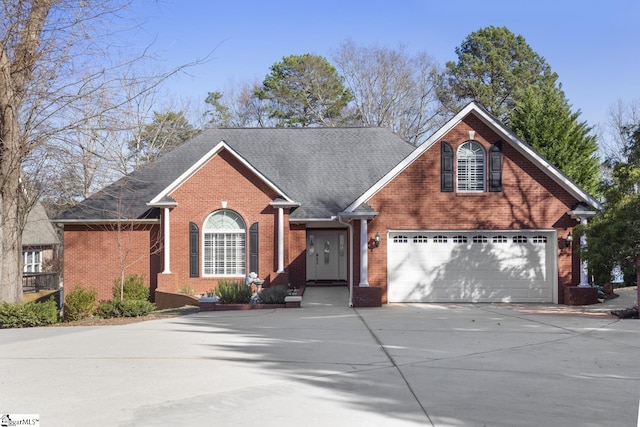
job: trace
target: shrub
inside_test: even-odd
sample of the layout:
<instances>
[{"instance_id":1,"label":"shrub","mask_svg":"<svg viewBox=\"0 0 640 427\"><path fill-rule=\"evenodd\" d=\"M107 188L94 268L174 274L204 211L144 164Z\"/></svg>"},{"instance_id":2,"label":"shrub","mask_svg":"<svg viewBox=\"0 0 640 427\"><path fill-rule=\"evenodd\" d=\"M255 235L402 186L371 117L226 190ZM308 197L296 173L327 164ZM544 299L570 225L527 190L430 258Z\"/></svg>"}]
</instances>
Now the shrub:
<instances>
[{"instance_id":1,"label":"shrub","mask_svg":"<svg viewBox=\"0 0 640 427\"><path fill-rule=\"evenodd\" d=\"M177 293L188 295L192 296L193 294L194 296L195 292L190 286L186 285L178 289L177 288Z\"/></svg>"},{"instance_id":2,"label":"shrub","mask_svg":"<svg viewBox=\"0 0 640 427\"><path fill-rule=\"evenodd\" d=\"M145 316L152 312L156 309L155 304L144 300L124 300L114 299L114 300L102 302L98 308L98 315L104 318L127 317L138 317Z\"/></svg>"},{"instance_id":3,"label":"shrub","mask_svg":"<svg viewBox=\"0 0 640 427\"><path fill-rule=\"evenodd\" d=\"M64 318L68 321L82 320L91 316L95 313L97 306L97 291L93 289L86 289L81 286L78 286L65 297L64 310Z\"/></svg>"},{"instance_id":4,"label":"shrub","mask_svg":"<svg viewBox=\"0 0 640 427\"><path fill-rule=\"evenodd\" d=\"M58 306L53 297L45 302L38 303L34 302L23 304L16 304L2 303L0 306L0 328L15 328L39 326L52 324L58 322Z\"/></svg>"},{"instance_id":5,"label":"shrub","mask_svg":"<svg viewBox=\"0 0 640 427\"><path fill-rule=\"evenodd\" d=\"M260 302L264 304L285 304L285 297L288 296L288 288L283 285L271 286L273 287L266 288L260 292L259 297Z\"/></svg>"},{"instance_id":6,"label":"shrub","mask_svg":"<svg viewBox=\"0 0 640 427\"><path fill-rule=\"evenodd\" d=\"M145 285L144 276L135 274L126 277L123 286L123 300L140 300L149 301L150 288ZM113 297L120 300L121 292L121 284L120 279L115 279L113 286Z\"/></svg>"},{"instance_id":7,"label":"shrub","mask_svg":"<svg viewBox=\"0 0 640 427\"><path fill-rule=\"evenodd\" d=\"M243 281L234 281L220 280L215 291L216 294L222 303L247 303L251 300L252 294L251 288L249 286L245 285Z\"/></svg>"}]
</instances>

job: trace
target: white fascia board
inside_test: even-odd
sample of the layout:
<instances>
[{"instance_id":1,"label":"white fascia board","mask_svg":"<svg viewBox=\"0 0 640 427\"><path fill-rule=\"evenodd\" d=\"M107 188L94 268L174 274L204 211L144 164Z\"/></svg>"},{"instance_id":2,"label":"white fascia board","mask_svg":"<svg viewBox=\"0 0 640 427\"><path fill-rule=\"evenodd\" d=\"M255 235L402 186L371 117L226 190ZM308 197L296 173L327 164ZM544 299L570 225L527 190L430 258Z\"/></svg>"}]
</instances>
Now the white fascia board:
<instances>
[{"instance_id":1,"label":"white fascia board","mask_svg":"<svg viewBox=\"0 0 640 427\"><path fill-rule=\"evenodd\" d=\"M372 211L368 212L363 212L343 211L345 212L340 212L338 215L339 218L348 220L359 219L372 219L379 215L379 212Z\"/></svg>"},{"instance_id":2,"label":"white fascia board","mask_svg":"<svg viewBox=\"0 0 640 427\"><path fill-rule=\"evenodd\" d=\"M561 172L538 154L527 144L522 141L511 131L497 121L475 102L471 102L430 137L401 162L345 209L344 212L350 212L370 199L410 165L436 142L451 130L469 114L474 113L488 126L495 132L510 143L514 148L542 170L571 195L580 201L587 203L600 211L603 207L599 202L579 187Z\"/></svg>"},{"instance_id":3,"label":"white fascia board","mask_svg":"<svg viewBox=\"0 0 640 427\"><path fill-rule=\"evenodd\" d=\"M523 155L542 170L565 190L577 199L590 205L598 210L602 210L603 205L576 184L558 169L543 158L530 146L523 141L509 129L499 123L483 109L476 106L472 111L479 117L493 130L504 138L509 140L512 146L518 150Z\"/></svg>"},{"instance_id":4,"label":"white fascia board","mask_svg":"<svg viewBox=\"0 0 640 427\"><path fill-rule=\"evenodd\" d=\"M218 144L174 181L148 203L149 206L163 205L161 201L164 197L169 195L185 182L210 160L216 155L223 150L226 150L251 171L270 188L290 203L296 203L291 199L285 193L258 171L241 156L236 152L224 141L220 141Z\"/></svg>"},{"instance_id":5,"label":"white fascia board","mask_svg":"<svg viewBox=\"0 0 640 427\"><path fill-rule=\"evenodd\" d=\"M398 175L408 167L437 141L459 123L469 112L472 104L469 104L419 146L389 172L384 176L344 210L345 214L351 212L363 203L365 203L370 199L389 183Z\"/></svg>"},{"instance_id":6,"label":"white fascia board","mask_svg":"<svg viewBox=\"0 0 640 427\"><path fill-rule=\"evenodd\" d=\"M275 207L286 208L290 208L299 207L301 203L291 201L279 200L275 201L271 201L270 206Z\"/></svg>"}]
</instances>

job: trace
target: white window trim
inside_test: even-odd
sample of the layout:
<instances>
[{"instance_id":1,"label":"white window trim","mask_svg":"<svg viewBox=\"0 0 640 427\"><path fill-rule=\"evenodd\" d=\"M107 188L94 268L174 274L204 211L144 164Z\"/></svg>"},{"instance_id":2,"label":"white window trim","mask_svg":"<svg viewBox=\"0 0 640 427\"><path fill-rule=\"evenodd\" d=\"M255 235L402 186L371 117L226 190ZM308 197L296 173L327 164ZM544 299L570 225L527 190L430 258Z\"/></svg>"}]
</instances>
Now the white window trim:
<instances>
[{"instance_id":1,"label":"white window trim","mask_svg":"<svg viewBox=\"0 0 640 427\"><path fill-rule=\"evenodd\" d=\"M222 209L211 213L205 220L202 229L202 272L203 277L235 278L246 276L247 264L247 231L245 219L236 212L230 210ZM242 236L243 251L243 255L241 259L237 256L233 261L239 265L234 273L216 273L215 245L217 236L225 236L225 240L227 235L235 235ZM241 221L243 228L207 228L207 224L212 216L222 213L228 213L233 214L236 222ZM225 271L231 257L226 252L226 247L225 245L224 266ZM211 241L211 247L209 248L212 252L211 259L207 259L207 243ZM237 251L238 247L234 245L232 250ZM212 262L211 267L207 267L207 262Z\"/></svg>"},{"instance_id":2,"label":"white window trim","mask_svg":"<svg viewBox=\"0 0 640 427\"><path fill-rule=\"evenodd\" d=\"M37 250L31 249L29 250L23 250L22 252L23 272L28 273L37 273L42 272L42 250ZM31 267L35 267L35 269L27 270ZM37 261L33 261L33 260L37 259ZM29 260L32 260L30 263Z\"/></svg>"}]
</instances>

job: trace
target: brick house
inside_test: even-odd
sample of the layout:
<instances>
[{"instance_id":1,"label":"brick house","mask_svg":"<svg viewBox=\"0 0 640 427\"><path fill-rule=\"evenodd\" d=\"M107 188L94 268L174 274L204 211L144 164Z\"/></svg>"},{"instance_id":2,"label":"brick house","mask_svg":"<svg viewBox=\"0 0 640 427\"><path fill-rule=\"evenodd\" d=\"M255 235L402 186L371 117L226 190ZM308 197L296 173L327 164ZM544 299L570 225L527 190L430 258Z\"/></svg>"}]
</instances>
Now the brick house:
<instances>
[{"instance_id":1,"label":"brick house","mask_svg":"<svg viewBox=\"0 0 640 427\"><path fill-rule=\"evenodd\" d=\"M110 299L112 282L124 267L126 274L143 274L157 295L187 286L199 293L215 287L220 278L243 278L255 271L266 285L336 283L349 285L349 304L362 305L391 302L539 302L564 303L566 290L587 281L579 259L577 242L567 239L578 221L585 222L600 206L598 202L551 165L480 106L471 102L418 148L408 144L384 128L358 128L209 129L160 158L101 191L61 215L56 221L64 225L65 283L69 289L78 284L97 288L101 299Z\"/></svg>"}]
</instances>

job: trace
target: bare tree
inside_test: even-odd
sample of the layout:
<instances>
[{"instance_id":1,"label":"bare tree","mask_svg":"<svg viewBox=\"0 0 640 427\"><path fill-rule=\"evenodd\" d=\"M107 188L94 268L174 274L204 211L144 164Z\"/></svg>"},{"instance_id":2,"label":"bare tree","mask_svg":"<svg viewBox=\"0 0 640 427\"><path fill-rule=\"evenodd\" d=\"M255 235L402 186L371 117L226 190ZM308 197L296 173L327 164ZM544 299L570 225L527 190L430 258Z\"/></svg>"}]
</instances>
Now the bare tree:
<instances>
[{"instance_id":1,"label":"bare tree","mask_svg":"<svg viewBox=\"0 0 640 427\"><path fill-rule=\"evenodd\" d=\"M640 124L640 99L636 99L629 102L619 100L609 108L607 129L605 135L602 139L601 149L606 159L613 161L622 162L627 160L624 158L625 148L628 144L629 133L633 126Z\"/></svg>"},{"instance_id":2,"label":"bare tree","mask_svg":"<svg viewBox=\"0 0 640 427\"><path fill-rule=\"evenodd\" d=\"M149 90L190 64L172 70L139 74L135 72L137 64L150 54L146 51L132 57L120 55L114 41L117 36L119 24L129 2L125 0L82 1L64 0L0 0L0 257L0 301L17 302L22 301L21 274L21 240L20 218L29 208L22 195L21 176L24 161L39 147L50 145L64 147L71 133L82 132L83 125L98 117L103 125L107 123L110 115L136 95L118 90L142 80L148 83L144 86ZM86 100L105 98L108 93L110 101L92 110L87 108Z\"/></svg>"},{"instance_id":3,"label":"bare tree","mask_svg":"<svg viewBox=\"0 0 640 427\"><path fill-rule=\"evenodd\" d=\"M437 92L440 76L439 69L435 62L424 52L411 56L402 45L398 50L380 47L363 47L355 45L352 41L347 41L339 47L333 58L345 80L346 84L353 94L358 118L364 125L388 127L405 140L418 146L430 133L441 125L446 114L438 99Z\"/></svg>"},{"instance_id":4,"label":"bare tree","mask_svg":"<svg viewBox=\"0 0 640 427\"><path fill-rule=\"evenodd\" d=\"M255 93L262 85L258 80L242 82L237 84L229 84L227 88L222 92L209 92L216 95L216 103L212 104L209 100L205 102L210 105L209 110L205 113L209 120L206 126L223 127L265 127L274 126L278 123L269 117L269 112L267 106L267 102L257 97ZM220 120L221 113L225 115L225 120Z\"/></svg>"}]
</instances>

